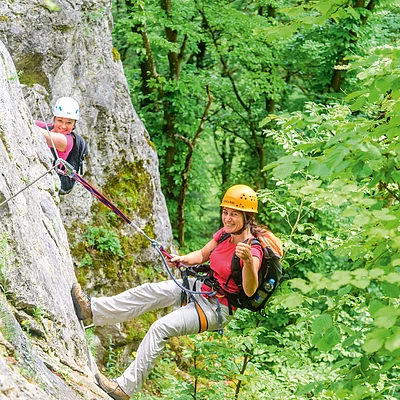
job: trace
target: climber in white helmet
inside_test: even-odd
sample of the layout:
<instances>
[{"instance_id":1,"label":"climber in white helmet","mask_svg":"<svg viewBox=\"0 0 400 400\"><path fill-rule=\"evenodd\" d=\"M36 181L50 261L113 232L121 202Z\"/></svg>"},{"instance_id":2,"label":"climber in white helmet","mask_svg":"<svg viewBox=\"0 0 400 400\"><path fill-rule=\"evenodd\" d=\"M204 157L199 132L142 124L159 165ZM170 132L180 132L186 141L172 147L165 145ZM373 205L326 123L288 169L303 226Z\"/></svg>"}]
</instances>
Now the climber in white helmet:
<instances>
[{"instance_id":1,"label":"climber in white helmet","mask_svg":"<svg viewBox=\"0 0 400 400\"><path fill-rule=\"evenodd\" d=\"M35 121L35 123L39 128L46 140L47 144L50 148L53 148L53 143L59 158L66 160L74 145L74 138L71 134L76 125L76 121L79 120L79 105L77 101L71 97L61 97L56 102L53 108L53 114L54 118L52 124L47 124L42 121Z\"/></svg>"}]
</instances>

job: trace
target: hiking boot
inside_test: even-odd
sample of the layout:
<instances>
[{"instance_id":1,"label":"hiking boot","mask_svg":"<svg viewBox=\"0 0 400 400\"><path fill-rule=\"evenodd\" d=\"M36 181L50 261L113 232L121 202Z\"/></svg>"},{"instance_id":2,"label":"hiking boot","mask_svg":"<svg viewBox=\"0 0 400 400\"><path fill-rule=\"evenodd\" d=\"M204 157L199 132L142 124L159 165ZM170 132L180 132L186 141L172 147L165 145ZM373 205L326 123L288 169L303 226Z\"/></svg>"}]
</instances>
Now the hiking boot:
<instances>
[{"instance_id":1,"label":"hiking boot","mask_svg":"<svg viewBox=\"0 0 400 400\"><path fill-rule=\"evenodd\" d=\"M92 319L91 302L91 298L87 294L83 292L79 283L74 283L71 290L71 294L74 305L75 310L79 320Z\"/></svg>"},{"instance_id":2,"label":"hiking boot","mask_svg":"<svg viewBox=\"0 0 400 400\"><path fill-rule=\"evenodd\" d=\"M98 386L112 398L115 400L129 400L130 396L126 394L115 380L109 379L100 373L97 373L95 376Z\"/></svg>"}]
</instances>

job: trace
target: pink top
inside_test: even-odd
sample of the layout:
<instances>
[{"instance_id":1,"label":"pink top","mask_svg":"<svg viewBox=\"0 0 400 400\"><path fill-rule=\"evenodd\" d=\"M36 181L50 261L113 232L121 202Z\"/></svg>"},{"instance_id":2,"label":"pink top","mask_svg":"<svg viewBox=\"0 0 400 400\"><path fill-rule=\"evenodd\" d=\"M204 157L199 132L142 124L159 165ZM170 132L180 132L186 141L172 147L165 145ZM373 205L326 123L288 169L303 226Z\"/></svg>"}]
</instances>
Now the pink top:
<instances>
[{"instance_id":1,"label":"pink top","mask_svg":"<svg viewBox=\"0 0 400 400\"><path fill-rule=\"evenodd\" d=\"M74 139L73 135L70 134L66 135L67 143L67 144L66 148L64 152L57 150L58 157L64 160L66 160L74 145ZM46 129L46 125L47 126L49 130L50 132L52 128L53 130L53 125L51 124L45 124L43 121L35 120L35 124L41 128ZM48 147L51 148L51 146Z\"/></svg>"},{"instance_id":2,"label":"pink top","mask_svg":"<svg viewBox=\"0 0 400 400\"><path fill-rule=\"evenodd\" d=\"M236 244L231 243L229 238L217 245L210 255L210 266L214 273L214 276L222 287L225 285L232 271L231 264L236 248ZM263 253L261 246L251 246L251 254L259 259L261 264ZM232 277L228 283L228 292L238 292L239 289ZM212 236L217 243L220 238L225 231L222 228ZM219 299L222 304L228 306L228 299L225 297ZM207 285L203 284L201 291L210 291L210 289Z\"/></svg>"}]
</instances>

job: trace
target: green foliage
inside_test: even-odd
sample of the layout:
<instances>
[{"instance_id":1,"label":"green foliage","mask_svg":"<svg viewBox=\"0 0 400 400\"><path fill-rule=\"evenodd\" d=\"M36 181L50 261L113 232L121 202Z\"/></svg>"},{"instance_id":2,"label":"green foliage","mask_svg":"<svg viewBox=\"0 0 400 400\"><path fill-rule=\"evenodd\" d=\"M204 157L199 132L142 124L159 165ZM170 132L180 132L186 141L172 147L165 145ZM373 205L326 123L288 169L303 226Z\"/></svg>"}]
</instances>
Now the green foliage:
<instances>
[{"instance_id":1,"label":"green foliage","mask_svg":"<svg viewBox=\"0 0 400 400\"><path fill-rule=\"evenodd\" d=\"M60 11L60 8L58 4L51 0L44 0L45 7L50 11L52 12L56 12Z\"/></svg>"},{"instance_id":2,"label":"green foliage","mask_svg":"<svg viewBox=\"0 0 400 400\"><path fill-rule=\"evenodd\" d=\"M124 255L121 246L121 244L116 233L107 229L103 227L97 227L89 226L86 233L85 233L84 237L88 246L98 250L102 253L107 252L117 255L121 257Z\"/></svg>"},{"instance_id":3,"label":"green foliage","mask_svg":"<svg viewBox=\"0 0 400 400\"><path fill-rule=\"evenodd\" d=\"M166 4L150 1L132 2L114 1L114 43L120 54L130 87L132 100L156 147L160 160L161 182L166 198L175 237L179 236L177 205L185 201L185 226L188 242L185 247L195 249L199 242L194 235L198 228L196 209L211 192L218 197L232 183L246 183L258 189L274 188L275 184L264 166L280 157L282 151L276 146L275 138L262 128L262 122L268 114L300 110L309 101L324 103L345 97L343 92L358 87L356 74L348 69L349 56L369 54L371 47L395 39L396 25L391 2L381 1L372 12L365 3L358 7L348 1L326 2L304 2L278 1L265 3L216 1L176 1L171 4L171 11L164 9ZM189 186L186 198L180 198L182 179L188 147L186 142L194 139L206 102L206 85L210 88L213 100L199 140L195 148L189 174ZM289 173L295 163L294 159L288 166L281 166L281 174ZM215 211L206 211L204 223L215 218ZM276 119L268 118L268 128L276 129ZM212 222L205 234L210 238L214 228Z\"/></svg>"},{"instance_id":4,"label":"green foliage","mask_svg":"<svg viewBox=\"0 0 400 400\"><path fill-rule=\"evenodd\" d=\"M45 315L44 309L43 306L37 305L33 310L33 316L37 322L38 321L40 323L42 322Z\"/></svg>"},{"instance_id":5,"label":"green foliage","mask_svg":"<svg viewBox=\"0 0 400 400\"><path fill-rule=\"evenodd\" d=\"M165 13L156 2L146 1L130 14L119 1L117 5L115 39L130 84L132 99L156 146L162 172L162 184L176 233L179 185L187 147L175 134L192 140L205 102L204 86L208 83L214 98L202 137L194 155L185 207L189 242L183 251L200 247L216 229L219 197L231 183L247 183L260 190L260 219L283 239L285 252L283 263L292 279L269 303L265 317L238 311L223 339L210 333L192 338L193 346L182 355L167 353L151 376L153 380L137 398L234 398L399 399L400 315L398 298L400 293L399 214L399 86L398 9L391 1L365 2L362 7L355 7L355 2L335 1L294 2L283 0L265 3L243 2L174 2L172 15ZM140 62L149 61L143 42L144 33L148 36L158 75L144 80ZM179 76L173 75L169 56L181 54ZM168 27L176 30L176 41L169 40ZM196 362L191 369L187 366L192 358Z\"/></svg>"},{"instance_id":6,"label":"green foliage","mask_svg":"<svg viewBox=\"0 0 400 400\"><path fill-rule=\"evenodd\" d=\"M86 328L85 331L86 341L91 354L94 359L98 358L97 357L96 349L95 345L95 341L96 337L93 328Z\"/></svg>"},{"instance_id":7,"label":"green foliage","mask_svg":"<svg viewBox=\"0 0 400 400\"><path fill-rule=\"evenodd\" d=\"M113 343L111 335L108 335L108 347L105 353L104 358L104 364L107 371L107 375L111 377L117 377L121 375L124 371L124 367L120 362L120 358L122 350L121 348L116 348Z\"/></svg>"},{"instance_id":8,"label":"green foliage","mask_svg":"<svg viewBox=\"0 0 400 400\"><path fill-rule=\"evenodd\" d=\"M272 168L275 177L297 203L324 210L327 206L339 210L337 218L341 232L331 244L335 249L334 255L348 258L348 262L333 271L326 267L320 273L308 272L305 279L297 278L290 280L291 287L300 291L302 295L290 294L282 304L291 307L309 303L311 314L317 315L311 321L311 344L321 353L328 353L336 375L336 382L326 381L318 383L343 398L366 398L372 395L395 399L399 395L393 383L398 381L398 372L392 367L399 362L398 342L399 306L397 299L400 292L398 267L400 258L398 241L399 207L398 150L398 118L399 90L397 80L400 53L398 48L384 46L365 59L357 58L350 67L364 84L356 94L346 96L353 104L326 106L310 104L305 113L296 113L284 118L277 118L282 130L272 134L291 153L266 167ZM285 208L275 205L283 217L288 219ZM347 353L352 349L352 359ZM303 221L297 217L295 221Z\"/></svg>"}]
</instances>

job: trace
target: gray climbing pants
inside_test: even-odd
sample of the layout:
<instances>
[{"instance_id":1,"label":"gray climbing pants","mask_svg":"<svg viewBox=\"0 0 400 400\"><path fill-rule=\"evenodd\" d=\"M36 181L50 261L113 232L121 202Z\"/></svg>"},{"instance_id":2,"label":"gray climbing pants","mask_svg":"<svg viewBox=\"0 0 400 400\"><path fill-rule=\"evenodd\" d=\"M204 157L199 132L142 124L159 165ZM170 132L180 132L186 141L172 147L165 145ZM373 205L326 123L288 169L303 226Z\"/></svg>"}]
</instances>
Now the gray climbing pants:
<instances>
[{"instance_id":1,"label":"gray climbing pants","mask_svg":"<svg viewBox=\"0 0 400 400\"><path fill-rule=\"evenodd\" d=\"M165 347L170 338L185 335L198 333L200 325L198 314L194 302L190 303L175 310L153 323L137 349L136 358L117 380L121 388L129 395L140 391L144 381L154 366L157 359ZM93 324L98 325L114 324L132 319L146 312L171 306L179 307L181 300L181 290L173 280L154 283L147 283L111 297L92 298ZM207 317L208 331L214 331L218 329L218 315L217 308L218 304L216 298L208 298L198 294L194 296ZM222 327L226 325L232 317L229 313L229 308L221 304ZM191 278L189 280L192 288L195 279Z\"/></svg>"}]
</instances>

